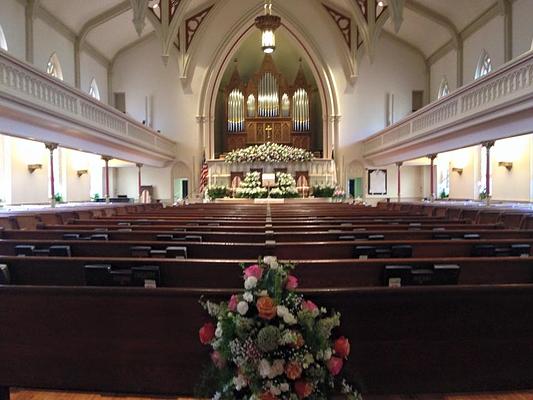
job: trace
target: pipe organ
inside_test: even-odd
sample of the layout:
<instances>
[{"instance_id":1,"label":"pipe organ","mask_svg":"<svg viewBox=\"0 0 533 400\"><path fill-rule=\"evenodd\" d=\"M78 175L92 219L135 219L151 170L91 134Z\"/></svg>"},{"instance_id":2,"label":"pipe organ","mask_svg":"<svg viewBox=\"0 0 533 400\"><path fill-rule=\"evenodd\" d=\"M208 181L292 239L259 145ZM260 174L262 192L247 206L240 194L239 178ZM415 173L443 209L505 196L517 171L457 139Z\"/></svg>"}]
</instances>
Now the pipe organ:
<instances>
[{"instance_id":1,"label":"pipe organ","mask_svg":"<svg viewBox=\"0 0 533 400\"><path fill-rule=\"evenodd\" d=\"M260 68L246 83L241 79L236 65L229 83L224 89L225 115L224 150L228 151L250 145L268 142L282 143L311 150L312 127L311 122L311 101L312 87L307 83L301 64L293 84L288 84L286 79L277 69L271 56L266 54Z\"/></svg>"}]
</instances>

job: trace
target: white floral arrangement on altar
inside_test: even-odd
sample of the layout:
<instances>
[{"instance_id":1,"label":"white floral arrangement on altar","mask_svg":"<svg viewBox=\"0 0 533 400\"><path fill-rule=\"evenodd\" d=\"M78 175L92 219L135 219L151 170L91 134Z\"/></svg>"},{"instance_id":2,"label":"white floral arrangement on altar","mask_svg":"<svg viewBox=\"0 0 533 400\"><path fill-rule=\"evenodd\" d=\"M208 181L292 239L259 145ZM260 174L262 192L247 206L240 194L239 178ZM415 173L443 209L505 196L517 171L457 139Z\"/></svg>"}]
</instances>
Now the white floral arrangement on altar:
<instances>
[{"instance_id":1,"label":"white floral arrangement on altar","mask_svg":"<svg viewBox=\"0 0 533 400\"><path fill-rule=\"evenodd\" d=\"M296 183L294 178L291 174L283 172L277 172L276 177L277 187L272 189L269 194L269 197L274 198L295 198L299 196L298 192L296 188Z\"/></svg>"},{"instance_id":2,"label":"white floral arrangement on altar","mask_svg":"<svg viewBox=\"0 0 533 400\"><path fill-rule=\"evenodd\" d=\"M261 173L253 171L255 172L249 172L241 182L235 193L235 198L266 198L268 194L268 189L261 187Z\"/></svg>"},{"instance_id":3,"label":"white floral arrangement on altar","mask_svg":"<svg viewBox=\"0 0 533 400\"><path fill-rule=\"evenodd\" d=\"M274 163L283 162L289 162L293 161L300 162L309 161L313 159L313 154L305 149L274 143L268 142L264 144L251 146L231 151L225 157L225 163L241 163L264 162Z\"/></svg>"},{"instance_id":4,"label":"white floral arrangement on altar","mask_svg":"<svg viewBox=\"0 0 533 400\"><path fill-rule=\"evenodd\" d=\"M199 331L200 342L212 349L210 355L211 361L202 379L197 396L210 396L214 400L235 400L239 399L260 400L321 400L330 399L334 393L343 393L348 400L361 400L361 394L341 378L343 367L350 353L350 341L343 336L333 338L333 331L340 326L340 314L318 306L295 291L298 286L298 279L292 274L293 264L280 262L273 256L261 258L257 264L243 268L244 292L232 295L229 301L218 303L200 300L202 305L214 321L205 323Z\"/></svg>"}]
</instances>

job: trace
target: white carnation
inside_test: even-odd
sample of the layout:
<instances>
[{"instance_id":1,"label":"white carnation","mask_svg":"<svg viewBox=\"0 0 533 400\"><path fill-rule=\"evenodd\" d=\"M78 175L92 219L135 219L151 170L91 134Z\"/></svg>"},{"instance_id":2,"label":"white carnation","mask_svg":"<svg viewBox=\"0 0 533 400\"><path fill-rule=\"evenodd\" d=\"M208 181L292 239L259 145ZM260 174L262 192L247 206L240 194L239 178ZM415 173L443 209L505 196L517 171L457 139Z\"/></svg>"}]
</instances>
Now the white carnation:
<instances>
[{"instance_id":1,"label":"white carnation","mask_svg":"<svg viewBox=\"0 0 533 400\"><path fill-rule=\"evenodd\" d=\"M257 278L252 276L251 276L247 278L246 279L244 285L245 289L249 290L255 288L257 284Z\"/></svg>"},{"instance_id":2,"label":"white carnation","mask_svg":"<svg viewBox=\"0 0 533 400\"><path fill-rule=\"evenodd\" d=\"M252 293L248 292L245 292L243 296L243 299L247 302L249 303L253 301L254 298Z\"/></svg>"},{"instance_id":3,"label":"white carnation","mask_svg":"<svg viewBox=\"0 0 533 400\"><path fill-rule=\"evenodd\" d=\"M237 310L239 314L244 315L248 312L249 307L247 302L243 301L240 301L237 306Z\"/></svg>"}]
</instances>

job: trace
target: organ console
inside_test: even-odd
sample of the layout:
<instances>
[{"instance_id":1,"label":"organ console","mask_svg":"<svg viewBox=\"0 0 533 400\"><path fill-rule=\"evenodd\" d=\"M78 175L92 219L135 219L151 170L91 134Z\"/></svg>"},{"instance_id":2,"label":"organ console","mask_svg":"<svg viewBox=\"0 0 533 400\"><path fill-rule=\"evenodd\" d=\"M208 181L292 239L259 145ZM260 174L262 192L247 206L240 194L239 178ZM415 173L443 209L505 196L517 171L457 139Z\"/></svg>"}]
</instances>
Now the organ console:
<instances>
[{"instance_id":1,"label":"organ console","mask_svg":"<svg viewBox=\"0 0 533 400\"><path fill-rule=\"evenodd\" d=\"M266 54L259 70L245 83L241 78L236 65L229 83L224 89L225 115L224 150L229 151L249 145L271 142L286 144L311 150L312 127L311 122L311 100L312 86L308 84L300 61L300 66L293 84L288 84L286 78L277 70L271 55Z\"/></svg>"}]
</instances>

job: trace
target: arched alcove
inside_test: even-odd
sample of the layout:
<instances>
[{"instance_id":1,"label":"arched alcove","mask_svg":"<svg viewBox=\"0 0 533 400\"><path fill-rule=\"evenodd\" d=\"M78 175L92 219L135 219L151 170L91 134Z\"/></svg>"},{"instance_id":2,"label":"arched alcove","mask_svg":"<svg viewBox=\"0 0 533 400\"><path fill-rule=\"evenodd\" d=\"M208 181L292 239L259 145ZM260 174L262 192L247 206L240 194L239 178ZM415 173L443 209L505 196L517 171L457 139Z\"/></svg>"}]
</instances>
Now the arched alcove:
<instances>
[{"instance_id":1,"label":"arched alcove","mask_svg":"<svg viewBox=\"0 0 533 400\"><path fill-rule=\"evenodd\" d=\"M323 152L323 119L322 106L318 92L318 85L308 64L304 59L304 51L289 40L287 32L280 29L276 34L276 50L271 56L275 67L280 74L279 91L279 116L284 117L284 112L287 118L293 103L292 92L302 87L302 77L308 90L309 102L309 128L305 130L310 133L310 145L309 150L316 152ZM239 133L229 132L227 117L231 114L230 110L226 113L226 108L231 101L229 89L233 78L238 77L243 87L247 86L259 72L265 59L265 55L261 48L261 32L256 29L250 32L233 56L234 62L228 65L222 76L216 100L216 108L214 125L215 157L227 150L224 145L228 137ZM252 117L247 107L250 95L246 94L241 108L245 111L240 118L248 120ZM254 100L249 103L255 106L257 96L252 95ZM283 110L283 101L284 95L287 109Z\"/></svg>"}]
</instances>

